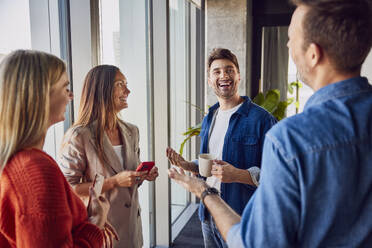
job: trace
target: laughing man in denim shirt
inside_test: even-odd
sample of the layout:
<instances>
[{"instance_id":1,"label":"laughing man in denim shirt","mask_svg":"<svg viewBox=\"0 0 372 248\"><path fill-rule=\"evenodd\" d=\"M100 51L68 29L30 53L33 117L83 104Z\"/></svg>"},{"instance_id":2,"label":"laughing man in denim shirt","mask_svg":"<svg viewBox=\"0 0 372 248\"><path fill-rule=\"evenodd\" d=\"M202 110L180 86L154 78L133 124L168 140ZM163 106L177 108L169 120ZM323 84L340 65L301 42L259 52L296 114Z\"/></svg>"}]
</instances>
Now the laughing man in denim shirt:
<instances>
[{"instance_id":1,"label":"laughing man in denim shirt","mask_svg":"<svg viewBox=\"0 0 372 248\"><path fill-rule=\"evenodd\" d=\"M238 93L238 88L240 81L239 65L236 56L227 49L217 48L212 51L208 59L208 84L214 91L219 102L211 107L203 121L200 134L201 140L201 153L211 153L217 160L212 169L212 176L205 179L206 183L217 190L230 207L240 214L256 189L258 183L261 164L261 157L265 134L276 122L275 118L262 108L256 105L247 97L241 97ZM217 229L211 216L203 204L199 206L199 217L202 223L202 229L205 248L221 248L228 247ZM172 149L168 147L167 155L171 163L187 170L198 173L198 161L188 162Z\"/></svg>"},{"instance_id":2,"label":"laughing man in denim shirt","mask_svg":"<svg viewBox=\"0 0 372 248\"><path fill-rule=\"evenodd\" d=\"M372 14L367 0L292 0L297 7L293 15L289 29L289 50L303 81L316 91L307 103L303 112L280 122L267 133L264 144L260 185L244 210L242 217L230 209L217 194L202 194L209 187L203 181L187 176L181 171L170 169L169 176L200 197L204 198L204 202L213 217L220 232L230 247L372 247L372 88L367 79L360 76L361 66L370 51L372 42L371 21Z\"/></svg>"}]
</instances>

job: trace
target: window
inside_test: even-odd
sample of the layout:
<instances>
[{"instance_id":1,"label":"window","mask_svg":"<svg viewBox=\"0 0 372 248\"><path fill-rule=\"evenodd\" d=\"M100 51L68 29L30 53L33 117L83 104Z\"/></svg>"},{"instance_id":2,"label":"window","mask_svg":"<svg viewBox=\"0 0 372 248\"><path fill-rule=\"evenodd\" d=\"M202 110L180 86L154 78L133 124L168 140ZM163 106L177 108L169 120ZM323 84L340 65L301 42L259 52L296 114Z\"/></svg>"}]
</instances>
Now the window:
<instances>
[{"instance_id":1,"label":"window","mask_svg":"<svg viewBox=\"0 0 372 248\"><path fill-rule=\"evenodd\" d=\"M171 0L169 3L170 53L170 119L171 137L170 145L178 151L184 138L183 134L189 126L190 121L189 104L190 100L189 99L189 70L188 66L189 56L189 16L189 3L184 0ZM189 193L178 184L172 180L171 183L171 219L172 224L187 206L190 200ZM190 159L187 155L189 151L186 145L183 153L185 158Z\"/></svg>"},{"instance_id":2,"label":"window","mask_svg":"<svg viewBox=\"0 0 372 248\"><path fill-rule=\"evenodd\" d=\"M59 27L58 2L44 2L24 0L2 0L0 3L0 23L5 24L0 26L0 60L7 54L18 49L32 49L44 51L59 56L60 54ZM55 159L60 146L64 132L63 121L49 128L45 140L43 149Z\"/></svg>"},{"instance_id":3,"label":"window","mask_svg":"<svg viewBox=\"0 0 372 248\"><path fill-rule=\"evenodd\" d=\"M139 128L140 138L141 161L147 161L152 159L151 146L151 91L149 77L149 68L148 37L147 33L148 25L148 10L147 1L131 0L101 0L99 4L99 21L100 25L99 44L100 57L99 64L111 64L117 66L126 77L128 81L128 87L131 92L128 97L128 108L123 110L120 114L122 120L135 124ZM150 246L153 213L151 197L151 186L146 180L139 189L139 199L142 210L142 223L144 243L144 247Z\"/></svg>"},{"instance_id":4,"label":"window","mask_svg":"<svg viewBox=\"0 0 372 248\"><path fill-rule=\"evenodd\" d=\"M0 60L8 54L13 51L19 49L31 49L31 30L30 15L29 0L2 0L0 3L0 23L3 23L0 27Z\"/></svg>"},{"instance_id":5,"label":"window","mask_svg":"<svg viewBox=\"0 0 372 248\"><path fill-rule=\"evenodd\" d=\"M302 82L301 81L302 86L303 87L298 90L298 100L299 104L298 113L302 112L307 101L313 93L313 90L308 86ZM291 56L289 56L288 73L288 84L297 80L297 70L296 66L291 58ZM287 116L291 116L295 114L296 114L296 106L295 104L291 104L287 109ZM290 94L289 91L287 97L294 97L296 100L296 93Z\"/></svg>"}]
</instances>

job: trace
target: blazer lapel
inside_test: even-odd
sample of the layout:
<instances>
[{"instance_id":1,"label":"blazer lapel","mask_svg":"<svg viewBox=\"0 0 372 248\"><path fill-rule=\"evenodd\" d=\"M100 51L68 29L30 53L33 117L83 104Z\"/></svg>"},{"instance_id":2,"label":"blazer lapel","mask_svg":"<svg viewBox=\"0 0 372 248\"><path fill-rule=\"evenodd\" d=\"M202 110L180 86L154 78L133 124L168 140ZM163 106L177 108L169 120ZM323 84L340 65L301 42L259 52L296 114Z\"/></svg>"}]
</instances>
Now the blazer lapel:
<instances>
[{"instance_id":1,"label":"blazer lapel","mask_svg":"<svg viewBox=\"0 0 372 248\"><path fill-rule=\"evenodd\" d=\"M111 169L114 174L120 173L118 172L123 171L123 167L120 163L119 159L113 148L109 139L105 132L104 131L103 142L103 150L106 156L109 161L104 165L107 169ZM98 148L95 141L96 137L95 134L95 130L96 122L94 122L91 127L92 138L90 141L92 145L96 148L98 154Z\"/></svg>"},{"instance_id":2,"label":"blazer lapel","mask_svg":"<svg viewBox=\"0 0 372 248\"><path fill-rule=\"evenodd\" d=\"M111 167L115 172L116 173L123 171L123 165L120 164L120 161L117 155L114 150L112 145L106 133L104 133L103 144L104 151L109 161Z\"/></svg>"},{"instance_id":3,"label":"blazer lapel","mask_svg":"<svg viewBox=\"0 0 372 248\"><path fill-rule=\"evenodd\" d=\"M135 149L133 141L133 136L129 129L126 127L124 123L120 122L119 123L119 127L121 132L123 145L123 157L124 165L126 170L135 170L136 168L137 167L133 167L133 163L129 162L133 160L133 156Z\"/></svg>"}]
</instances>

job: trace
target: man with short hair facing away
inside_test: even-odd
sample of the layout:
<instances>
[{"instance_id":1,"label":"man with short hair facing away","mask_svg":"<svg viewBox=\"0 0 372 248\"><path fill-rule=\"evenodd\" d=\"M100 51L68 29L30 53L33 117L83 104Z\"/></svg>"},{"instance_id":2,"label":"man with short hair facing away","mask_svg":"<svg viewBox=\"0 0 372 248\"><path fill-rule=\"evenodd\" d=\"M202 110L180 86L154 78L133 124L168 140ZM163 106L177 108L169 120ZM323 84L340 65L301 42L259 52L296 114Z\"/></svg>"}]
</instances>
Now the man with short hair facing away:
<instances>
[{"instance_id":1,"label":"man with short hair facing away","mask_svg":"<svg viewBox=\"0 0 372 248\"><path fill-rule=\"evenodd\" d=\"M360 76L362 64L370 51L372 42L371 21L371 11L367 0L293 0L297 7L293 15L289 29L289 50L303 81L315 91L314 95L309 99L302 113L282 120L267 133L264 145L260 185L244 210L242 217L233 211L217 194L204 194L203 199L220 232L230 247L372 247L372 87L366 78ZM170 169L169 175L200 198L209 186L198 179L186 176L183 172Z\"/></svg>"},{"instance_id":2,"label":"man with short hair facing away","mask_svg":"<svg viewBox=\"0 0 372 248\"><path fill-rule=\"evenodd\" d=\"M208 186L215 189L233 210L241 215L246 204L258 185L261 161L262 148L265 134L276 122L275 118L262 108L253 103L247 96L241 97L238 93L238 88L240 81L239 65L236 57L229 49L217 48L212 51L208 59L208 84L214 91L219 102L211 107L203 120L200 135L202 143L200 153L210 153L217 159L214 163L211 177L205 178ZM204 205L200 203L199 216L201 221L205 247L228 247L216 227L212 217ZM172 149L168 147L167 155L171 163L179 167L197 174L198 170L198 160L191 162L185 160Z\"/></svg>"}]
</instances>

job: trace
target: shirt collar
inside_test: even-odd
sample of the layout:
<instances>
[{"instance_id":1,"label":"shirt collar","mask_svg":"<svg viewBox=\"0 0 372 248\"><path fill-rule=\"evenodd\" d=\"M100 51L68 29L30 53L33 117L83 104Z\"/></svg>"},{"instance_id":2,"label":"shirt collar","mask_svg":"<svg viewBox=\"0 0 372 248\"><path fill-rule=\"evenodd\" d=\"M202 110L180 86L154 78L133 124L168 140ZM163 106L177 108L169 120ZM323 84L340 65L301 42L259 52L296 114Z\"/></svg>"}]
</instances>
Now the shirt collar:
<instances>
[{"instance_id":1,"label":"shirt collar","mask_svg":"<svg viewBox=\"0 0 372 248\"><path fill-rule=\"evenodd\" d=\"M246 96L241 96L244 100L244 102L242 104L235 113L237 113L243 115L248 115L249 110L249 106L251 102L250 98ZM212 113L218 108L219 108L219 103L217 102L216 104L209 108L209 112Z\"/></svg>"},{"instance_id":2,"label":"shirt collar","mask_svg":"<svg viewBox=\"0 0 372 248\"><path fill-rule=\"evenodd\" d=\"M317 105L329 100L338 98L353 94L361 91L370 89L371 85L369 85L367 78L363 77L355 77L349 79L337 82L323 87L314 93L309 99L305 105L304 111L305 110L315 105Z\"/></svg>"}]
</instances>

